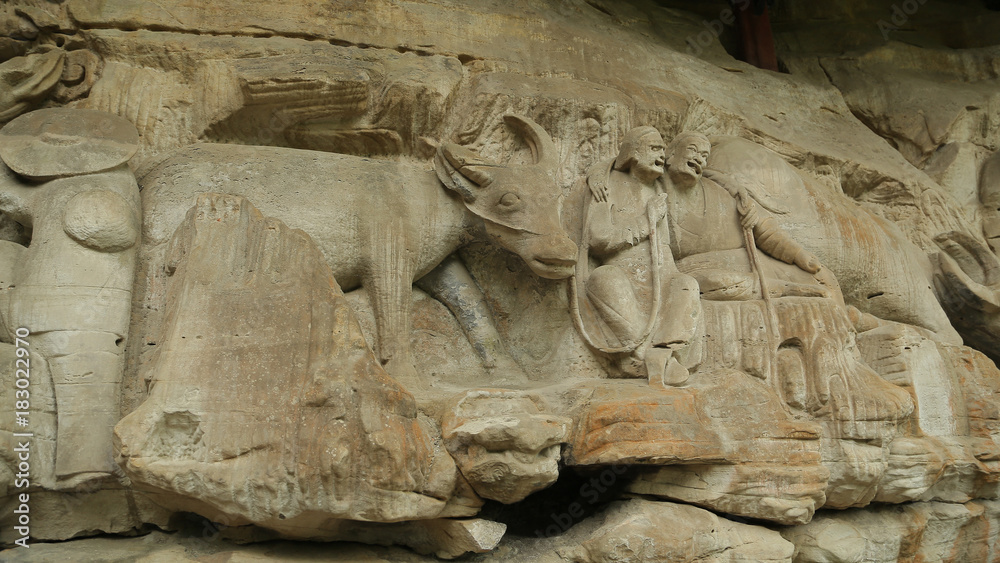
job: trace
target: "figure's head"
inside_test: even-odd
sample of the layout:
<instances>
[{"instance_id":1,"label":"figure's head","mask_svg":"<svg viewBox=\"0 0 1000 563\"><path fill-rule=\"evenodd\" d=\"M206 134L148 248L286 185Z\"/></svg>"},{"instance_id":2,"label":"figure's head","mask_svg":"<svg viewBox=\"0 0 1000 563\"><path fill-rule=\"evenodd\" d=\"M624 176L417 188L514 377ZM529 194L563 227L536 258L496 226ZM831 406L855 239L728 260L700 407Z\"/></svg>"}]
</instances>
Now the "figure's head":
<instances>
[{"instance_id":1,"label":"figure's head","mask_svg":"<svg viewBox=\"0 0 1000 563\"><path fill-rule=\"evenodd\" d=\"M711 144L707 137L697 132L684 132L677 135L669 144L667 150L667 173L675 186L688 188L697 184L707 163L711 148Z\"/></svg>"},{"instance_id":2,"label":"figure's head","mask_svg":"<svg viewBox=\"0 0 1000 563\"><path fill-rule=\"evenodd\" d=\"M660 177L664 173L665 157L665 144L658 130L648 125L631 129L625 136L614 165L615 170L628 172L642 181L650 182Z\"/></svg>"}]
</instances>

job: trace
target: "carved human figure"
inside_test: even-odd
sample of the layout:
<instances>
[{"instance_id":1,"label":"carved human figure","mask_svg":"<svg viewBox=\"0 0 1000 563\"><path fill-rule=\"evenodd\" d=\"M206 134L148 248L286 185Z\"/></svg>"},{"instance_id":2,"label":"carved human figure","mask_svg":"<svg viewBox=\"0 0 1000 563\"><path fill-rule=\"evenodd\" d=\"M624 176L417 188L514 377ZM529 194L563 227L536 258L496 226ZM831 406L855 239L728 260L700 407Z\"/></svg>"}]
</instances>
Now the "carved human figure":
<instances>
[{"instance_id":1,"label":"carved human figure","mask_svg":"<svg viewBox=\"0 0 1000 563\"><path fill-rule=\"evenodd\" d=\"M138 134L130 122L105 112L69 109L46 109L19 116L0 130L0 157L7 166L0 165L0 210L32 233L28 248L6 241L0 242L0 268L5 282L0 290L0 318L5 338L10 338L18 327L28 328L32 364L45 360L52 378L57 410L55 477L65 485L113 473L112 430L118 418L124 342L128 331L135 261L140 232L140 201L137 183L126 163L138 148Z\"/></svg>"},{"instance_id":2,"label":"carved human figure","mask_svg":"<svg viewBox=\"0 0 1000 563\"><path fill-rule=\"evenodd\" d=\"M843 301L834 275L820 265L819 260L790 237L767 212L759 206L743 186L726 174L706 170L712 143L701 133L686 132L678 135L667 147L666 164L671 252L679 270L696 278L703 298L714 300L741 300L761 298L763 283L770 297L793 296L832 297Z\"/></svg>"},{"instance_id":3,"label":"carved human figure","mask_svg":"<svg viewBox=\"0 0 1000 563\"><path fill-rule=\"evenodd\" d=\"M596 164L588 173L588 181L593 197L587 207L583 248L601 264L587 277L584 272L586 299L599 320L599 332L593 334L607 345L597 343L580 320L580 329L593 347L617 357L623 374L637 376L647 375L655 383L680 384L686 381L690 370L700 362L700 347L697 337L701 324L701 311L697 281L691 277L678 272L670 252L669 230L664 226L668 200L662 181L665 163L665 144L657 129L650 127L638 127L626 133L618 156ZM583 271L586 266L582 249L579 263Z\"/></svg>"}]
</instances>

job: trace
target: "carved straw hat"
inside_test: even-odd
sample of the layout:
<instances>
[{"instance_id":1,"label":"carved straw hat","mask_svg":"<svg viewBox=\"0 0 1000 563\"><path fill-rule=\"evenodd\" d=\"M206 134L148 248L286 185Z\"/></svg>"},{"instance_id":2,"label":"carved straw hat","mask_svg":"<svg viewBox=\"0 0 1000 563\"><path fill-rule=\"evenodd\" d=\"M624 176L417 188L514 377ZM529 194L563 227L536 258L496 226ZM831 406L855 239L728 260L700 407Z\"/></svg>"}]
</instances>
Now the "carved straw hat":
<instances>
[{"instance_id":1,"label":"carved straw hat","mask_svg":"<svg viewBox=\"0 0 1000 563\"><path fill-rule=\"evenodd\" d=\"M15 172L26 177L39 179L92 173L107 170L126 162L134 155L138 147L138 131L129 121L109 113L93 110L61 108L37 110L18 117L0 129L0 157L7 166Z\"/></svg>"}]
</instances>

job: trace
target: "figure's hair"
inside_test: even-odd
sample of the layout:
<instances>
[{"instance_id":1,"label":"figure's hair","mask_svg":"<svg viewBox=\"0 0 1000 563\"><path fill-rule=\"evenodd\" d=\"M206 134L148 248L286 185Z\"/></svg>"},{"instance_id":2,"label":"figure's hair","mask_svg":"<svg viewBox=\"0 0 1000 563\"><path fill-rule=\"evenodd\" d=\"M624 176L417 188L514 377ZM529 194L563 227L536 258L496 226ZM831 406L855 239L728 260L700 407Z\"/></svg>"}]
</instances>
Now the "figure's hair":
<instances>
[{"instance_id":1,"label":"figure's hair","mask_svg":"<svg viewBox=\"0 0 1000 563\"><path fill-rule=\"evenodd\" d=\"M666 154L668 162L673 154L677 147L681 146L688 141L688 139L694 138L700 140L710 143L709 139L704 134L693 131L687 131L677 134L667 145L666 150Z\"/></svg>"},{"instance_id":2,"label":"figure's hair","mask_svg":"<svg viewBox=\"0 0 1000 563\"><path fill-rule=\"evenodd\" d=\"M636 154L639 147L639 141L645 136L654 133L659 135L659 131L655 128L651 126L640 126L632 129L627 132L624 137L617 157L614 164L614 170L625 171L629 170L636 161Z\"/></svg>"}]
</instances>

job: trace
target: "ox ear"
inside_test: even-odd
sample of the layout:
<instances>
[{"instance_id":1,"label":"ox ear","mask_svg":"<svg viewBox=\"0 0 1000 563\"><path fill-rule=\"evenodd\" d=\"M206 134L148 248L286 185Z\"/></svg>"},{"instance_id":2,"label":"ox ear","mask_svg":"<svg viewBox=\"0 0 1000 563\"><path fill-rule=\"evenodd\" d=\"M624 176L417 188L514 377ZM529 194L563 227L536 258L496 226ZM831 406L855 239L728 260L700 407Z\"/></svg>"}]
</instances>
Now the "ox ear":
<instances>
[{"instance_id":1,"label":"ox ear","mask_svg":"<svg viewBox=\"0 0 1000 563\"><path fill-rule=\"evenodd\" d=\"M508 114L503 118L506 123L521 134L531 149L535 163L553 169L558 166L558 154L554 142L544 129L531 119L519 115Z\"/></svg>"},{"instance_id":2,"label":"ox ear","mask_svg":"<svg viewBox=\"0 0 1000 563\"><path fill-rule=\"evenodd\" d=\"M485 161L474 152L464 147L450 143L444 143L438 149L435 159L435 170L442 183L448 188L461 194L464 200L470 203L474 201L479 191L492 183L493 179L492 169L498 168L493 164Z\"/></svg>"}]
</instances>

